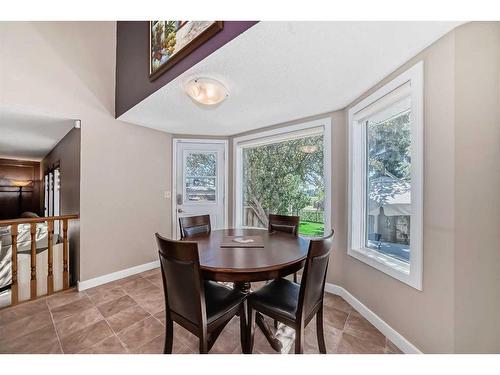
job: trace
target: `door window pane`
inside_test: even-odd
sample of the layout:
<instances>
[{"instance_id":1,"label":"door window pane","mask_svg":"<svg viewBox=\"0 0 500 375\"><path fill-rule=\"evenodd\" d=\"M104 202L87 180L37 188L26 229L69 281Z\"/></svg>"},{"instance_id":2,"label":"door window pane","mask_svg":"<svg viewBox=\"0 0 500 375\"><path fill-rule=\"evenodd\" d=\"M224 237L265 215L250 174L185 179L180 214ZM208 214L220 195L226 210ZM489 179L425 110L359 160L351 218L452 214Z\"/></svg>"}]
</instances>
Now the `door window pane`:
<instances>
[{"instance_id":1,"label":"door window pane","mask_svg":"<svg viewBox=\"0 0 500 375\"><path fill-rule=\"evenodd\" d=\"M185 157L185 167L184 171L185 179L184 178L185 187L184 202L216 202L216 192L217 172L216 168L217 158L217 154L210 152L188 152Z\"/></svg>"},{"instance_id":2,"label":"door window pane","mask_svg":"<svg viewBox=\"0 0 500 375\"><path fill-rule=\"evenodd\" d=\"M268 221L268 214L297 215L301 217L299 233L306 236L321 236L324 232L324 176L323 135L317 135L256 146L243 148L242 169L243 206L241 211L243 216L242 221L244 227L267 227Z\"/></svg>"},{"instance_id":3,"label":"door window pane","mask_svg":"<svg viewBox=\"0 0 500 375\"><path fill-rule=\"evenodd\" d=\"M411 205L411 165L410 148L411 150L409 100L406 100L408 107L400 113L401 106L393 105L399 110L398 114L386 109L372 116L366 120L367 148L367 172L366 176L367 198L366 222L365 226L366 236L366 246L380 252L405 262L409 262L410 256L410 227Z\"/></svg>"},{"instance_id":4,"label":"door window pane","mask_svg":"<svg viewBox=\"0 0 500 375\"><path fill-rule=\"evenodd\" d=\"M208 202L206 201L215 202L216 200L216 177L186 177L186 196L185 200L191 202Z\"/></svg>"},{"instance_id":5,"label":"door window pane","mask_svg":"<svg viewBox=\"0 0 500 375\"><path fill-rule=\"evenodd\" d=\"M216 153L189 153L186 157L186 161L185 172L187 176L216 176Z\"/></svg>"}]
</instances>

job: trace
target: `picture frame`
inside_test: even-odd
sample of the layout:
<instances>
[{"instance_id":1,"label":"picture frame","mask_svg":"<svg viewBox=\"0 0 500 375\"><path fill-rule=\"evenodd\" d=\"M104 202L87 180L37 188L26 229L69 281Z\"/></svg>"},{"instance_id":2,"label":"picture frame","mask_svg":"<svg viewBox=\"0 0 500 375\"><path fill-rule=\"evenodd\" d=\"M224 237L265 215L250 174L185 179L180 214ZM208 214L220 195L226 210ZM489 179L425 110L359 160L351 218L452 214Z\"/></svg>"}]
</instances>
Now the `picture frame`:
<instances>
[{"instance_id":1,"label":"picture frame","mask_svg":"<svg viewBox=\"0 0 500 375\"><path fill-rule=\"evenodd\" d=\"M160 76L223 29L223 21L149 21L149 77L150 81L154 81Z\"/></svg>"}]
</instances>

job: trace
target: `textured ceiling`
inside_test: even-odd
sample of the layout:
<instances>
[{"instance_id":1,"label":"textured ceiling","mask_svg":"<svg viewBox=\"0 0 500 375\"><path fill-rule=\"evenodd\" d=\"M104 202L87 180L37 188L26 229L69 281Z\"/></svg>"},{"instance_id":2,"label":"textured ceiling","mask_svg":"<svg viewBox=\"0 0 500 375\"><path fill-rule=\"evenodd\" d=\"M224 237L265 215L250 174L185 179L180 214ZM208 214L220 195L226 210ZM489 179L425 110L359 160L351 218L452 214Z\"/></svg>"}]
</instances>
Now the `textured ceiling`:
<instances>
[{"instance_id":1,"label":"textured ceiling","mask_svg":"<svg viewBox=\"0 0 500 375\"><path fill-rule=\"evenodd\" d=\"M204 135L232 135L262 127L344 108L360 95L397 68L459 24L459 22L260 22L141 102L121 116L120 120L173 133ZM186 82L195 77L209 77L219 79L229 89L229 98L216 108L206 108L196 105L184 92L183 87Z\"/></svg>"},{"instance_id":2,"label":"textured ceiling","mask_svg":"<svg viewBox=\"0 0 500 375\"><path fill-rule=\"evenodd\" d=\"M16 158L34 160L40 160L50 152L53 148L72 128L74 124L73 120L56 118L13 111L13 110L0 107L0 157Z\"/></svg>"}]
</instances>

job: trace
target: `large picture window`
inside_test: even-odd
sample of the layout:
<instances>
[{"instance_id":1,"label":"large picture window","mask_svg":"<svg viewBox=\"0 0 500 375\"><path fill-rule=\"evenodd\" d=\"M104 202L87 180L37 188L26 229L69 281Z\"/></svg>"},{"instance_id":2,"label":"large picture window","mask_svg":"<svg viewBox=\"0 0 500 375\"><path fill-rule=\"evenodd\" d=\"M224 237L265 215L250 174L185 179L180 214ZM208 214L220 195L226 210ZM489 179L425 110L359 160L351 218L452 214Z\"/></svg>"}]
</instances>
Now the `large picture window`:
<instances>
[{"instance_id":1,"label":"large picture window","mask_svg":"<svg viewBox=\"0 0 500 375\"><path fill-rule=\"evenodd\" d=\"M329 228L329 209L327 205L329 185L325 171L329 172L326 166L329 162L329 140L325 133L325 120L262 133L235 140L236 160L236 225L240 227L250 227L267 228L269 214L276 214L300 216L299 235L311 237L324 236L325 227Z\"/></svg>"},{"instance_id":2,"label":"large picture window","mask_svg":"<svg viewBox=\"0 0 500 375\"><path fill-rule=\"evenodd\" d=\"M398 77L349 110L350 160L349 205L350 209L350 239L349 254L390 275L416 288L421 290L422 260L422 156L423 152L422 99L422 64L420 63Z\"/></svg>"}]
</instances>

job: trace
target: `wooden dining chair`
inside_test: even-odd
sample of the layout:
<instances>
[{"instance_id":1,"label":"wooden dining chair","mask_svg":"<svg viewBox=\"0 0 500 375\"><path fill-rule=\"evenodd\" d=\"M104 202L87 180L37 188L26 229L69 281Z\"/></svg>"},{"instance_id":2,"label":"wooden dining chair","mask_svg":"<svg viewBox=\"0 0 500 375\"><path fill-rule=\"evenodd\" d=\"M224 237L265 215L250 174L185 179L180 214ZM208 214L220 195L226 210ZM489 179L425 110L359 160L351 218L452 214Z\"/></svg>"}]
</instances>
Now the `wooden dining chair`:
<instances>
[{"instance_id":1,"label":"wooden dining chair","mask_svg":"<svg viewBox=\"0 0 500 375\"><path fill-rule=\"evenodd\" d=\"M310 240L308 253L300 285L283 278L274 280L250 295L247 300L249 324L247 326L247 352L251 354L253 347L253 340L255 320L255 310L295 329L295 354L303 353L305 327L316 314L317 334L318 345L320 353L326 354L326 347L323 328L323 307L324 289L333 235L333 230L330 235L321 239Z\"/></svg>"},{"instance_id":2,"label":"wooden dining chair","mask_svg":"<svg viewBox=\"0 0 500 375\"><path fill-rule=\"evenodd\" d=\"M243 351L245 347L246 321L246 312L244 306L244 302L247 295L236 289L230 289L215 282L203 280L200 270L198 247L197 242L179 241L169 240L156 233L165 298L166 328L164 354L171 354L173 343L173 322L177 323L195 335L199 338L199 353L208 353L224 328L235 315L240 314L240 338Z\"/></svg>"},{"instance_id":3,"label":"wooden dining chair","mask_svg":"<svg viewBox=\"0 0 500 375\"><path fill-rule=\"evenodd\" d=\"M300 220L300 216L291 216L283 215L269 214L268 221L268 232L283 232L293 234L294 236L298 236L298 232ZM297 283L297 273L293 273L293 281Z\"/></svg>"},{"instance_id":4,"label":"wooden dining chair","mask_svg":"<svg viewBox=\"0 0 500 375\"><path fill-rule=\"evenodd\" d=\"M268 231L272 232L276 231L289 233L297 236L299 227L300 217L298 216L291 216L283 215L269 214L268 221Z\"/></svg>"},{"instance_id":5,"label":"wooden dining chair","mask_svg":"<svg viewBox=\"0 0 500 375\"><path fill-rule=\"evenodd\" d=\"M198 234L205 233L209 234L211 231L210 215L198 215L200 216L184 217L179 218L179 222L180 228L181 239Z\"/></svg>"}]
</instances>

